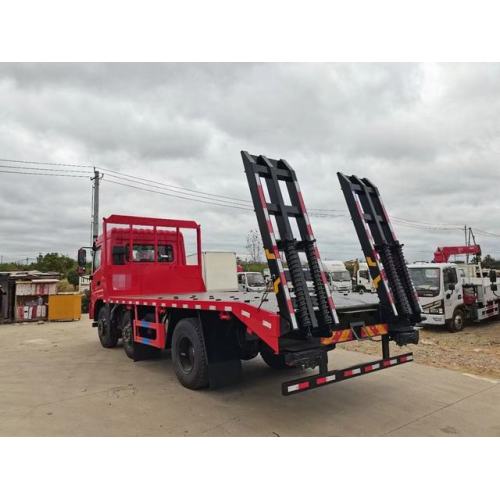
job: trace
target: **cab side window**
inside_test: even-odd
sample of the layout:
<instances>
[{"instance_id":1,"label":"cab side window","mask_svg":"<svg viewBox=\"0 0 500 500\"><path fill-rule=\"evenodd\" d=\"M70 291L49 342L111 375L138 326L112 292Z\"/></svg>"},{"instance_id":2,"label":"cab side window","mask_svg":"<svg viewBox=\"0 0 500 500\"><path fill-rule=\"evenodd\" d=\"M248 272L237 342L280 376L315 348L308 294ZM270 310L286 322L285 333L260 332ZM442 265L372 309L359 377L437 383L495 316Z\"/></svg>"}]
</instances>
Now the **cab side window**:
<instances>
[{"instance_id":1,"label":"cab side window","mask_svg":"<svg viewBox=\"0 0 500 500\"><path fill-rule=\"evenodd\" d=\"M112 261L113 265L124 265L126 262L126 258L128 254L128 246L121 246L117 245L112 247Z\"/></svg>"},{"instance_id":2,"label":"cab side window","mask_svg":"<svg viewBox=\"0 0 500 500\"><path fill-rule=\"evenodd\" d=\"M455 268L446 268L444 269L443 270L443 279L445 290L448 286L448 285L452 284L457 285L458 281L456 270Z\"/></svg>"},{"instance_id":3,"label":"cab side window","mask_svg":"<svg viewBox=\"0 0 500 500\"><path fill-rule=\"evenodd\" d=\"M238 277L238 283L241 284L245 284L245 275L243 274L239 274Z\"/></svg>"},{"instance_id":4,"label":"cab side window","mask_svg":"<svg viewBox=\"0 0 500 500\"><path fill-rule=\"evenodd\" d=\"M134 244L133 247L132 257L134 262L154 262L155 258L154 253L154 245L150 244Z\"/></svg>"},{"instance_id":5,"label":"cab side window","mask_svg":"<svg viewBox=\"0 0 500 500\"><path fill-rule=\"evenodd\" d=\"M363 270L359 271L360 278L362 278L367 280L369 279L368 272L367 270Z\"/></svg>"},{"instance_id":6,"label":"cab side window","mask_svg":"<svg viewBox=\"0 0 500 500\"><path fill-rule=\"evenodd\" d=\"M158 244L158 262L165 262L170 263L174 261L174 256L173 249L172 245L166 244Z\"/></svg>"}]
</instances>

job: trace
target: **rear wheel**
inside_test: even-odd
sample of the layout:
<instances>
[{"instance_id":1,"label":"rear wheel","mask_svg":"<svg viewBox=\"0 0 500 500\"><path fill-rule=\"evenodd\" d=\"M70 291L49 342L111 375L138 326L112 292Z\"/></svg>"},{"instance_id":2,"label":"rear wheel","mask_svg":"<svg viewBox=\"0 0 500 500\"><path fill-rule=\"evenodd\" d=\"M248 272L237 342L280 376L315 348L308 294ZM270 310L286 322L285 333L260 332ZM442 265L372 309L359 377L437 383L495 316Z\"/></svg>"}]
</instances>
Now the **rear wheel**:
<instances>
[{"instance_id":1,"label":"rear wheel","mask_svg":"<svg viewBox=\"0 0 500 500\"><path fill-rule=\"evenodd\" d=\"M133 334L132 315L130 311L126 311L123 315L122 322L122 339L123 347L127 356L132 359L134 359L134 347Z\"/></svg>"},{"instance_id":2,"label":"rear wheel","mask_svg":"<svg viewBox=\"0 0 500 500\"><path fill-rule=\"evenodd\" d=\"M199 389L208 386L208 364L204 339L198 319L192 318L186 318L179 321L174 330L172 341L172 359L176 375L181 384L190 389Z\"/></svg>"},{"instance_id":3,"label":"rear wheel","mask_svg":"<svg viewBox=\"0 0 500 500\"><path fill-rule=\"evenodd\" d=\"M454 312L453 317L448 321L447 325L450 332L457 332L461 331L464 327L465 319L464 313L462 309L456 309Z\"/></svg>"},{"instance_id":4,"label":"rear wheel","mask_svg":"<svg viewBox=\"0 0 500 500\"><path fill-rule=\"evenodd\" d=\"M285 363L285 358L283 354L276 354L266 347L262 349L260 353L262 358L267 365L272 368L279 370L288 369L293 368Z\"/></svg>"},{"instance_id":5,"label":"rear wheel","mask_svg":"<svg viewBox=\"0 0 500 500\"><path fill-rule=\"evenodd\" d=\"M108 306L104 306L100 308L97 319L97 326L99 339L103 347L108 348L112 348L116 346L118 341L118 334L114 328L113 328L108 319L109 317L109 312Z\"/></svg>"}]
</instances>

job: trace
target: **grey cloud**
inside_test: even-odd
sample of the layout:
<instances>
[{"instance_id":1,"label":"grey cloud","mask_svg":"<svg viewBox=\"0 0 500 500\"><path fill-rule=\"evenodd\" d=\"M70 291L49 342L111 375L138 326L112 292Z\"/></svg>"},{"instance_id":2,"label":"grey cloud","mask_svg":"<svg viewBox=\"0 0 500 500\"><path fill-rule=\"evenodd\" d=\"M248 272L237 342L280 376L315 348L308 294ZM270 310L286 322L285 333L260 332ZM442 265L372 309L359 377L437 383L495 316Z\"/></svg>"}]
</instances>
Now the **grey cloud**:
<instances>
[{"instance_id":1,"label":"grey cloud","mask_svg":"<svg viewBox=\"0 0 500 500\"><path fill-rule=\"evenodd\" d=\"M449 64L441 65L395 64L4 64L0 65L0 158L91 164L182 186L249 200L249 196L239 154L240 149L288 159L297 171L308 207L346 210L336 177L337 170L368 177L378 184L389 211L395 216L434 223L466 224L498 233L498 161L500 150L500 64ZM89 241L90 181L85 179L38 177L0 173L0 255L33 256L39 251L61 251L74 254L76 248ZM204 245L211 249L233 249L244 254L246 232L257 225L253 213L222 208L117 186L106 173L102 184L101 215L123 213L196 219L202 223ZM335 218L312 219L322 255L331 258L360 257L360 248L346 212ZM463 242L461 231L428 231L395 224L409 259L430 257L436 244ZM481 237L485 251L500 255L499 239Z\"/></svg>"}]
</instances>

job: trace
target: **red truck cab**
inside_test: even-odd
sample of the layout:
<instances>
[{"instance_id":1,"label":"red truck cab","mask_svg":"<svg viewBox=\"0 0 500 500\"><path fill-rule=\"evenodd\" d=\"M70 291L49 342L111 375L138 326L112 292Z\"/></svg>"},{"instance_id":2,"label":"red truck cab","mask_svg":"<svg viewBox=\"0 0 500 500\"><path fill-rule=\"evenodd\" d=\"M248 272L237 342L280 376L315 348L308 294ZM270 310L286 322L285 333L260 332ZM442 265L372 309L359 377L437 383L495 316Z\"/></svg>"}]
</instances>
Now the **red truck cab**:
<instances>
[{"instance_id":1,"label":"red truck cab","mask_svg":"<svg viewBox=\"0 0 500 500\"><path fill-rule=\"evenodd\" d=\"M201 259L200 226L193 221L157 219L120 215L113 215L103 220L103 234L98 237L94 245L93 260L93 268L89 314L91 318L95 318L98 307L110 296L117 295L142 296L140 295L205 292L201 269ZM198 264L187 264L186 253L182 229L190 229L196 232L198 255Z\"/></svg>"}]
</instances>

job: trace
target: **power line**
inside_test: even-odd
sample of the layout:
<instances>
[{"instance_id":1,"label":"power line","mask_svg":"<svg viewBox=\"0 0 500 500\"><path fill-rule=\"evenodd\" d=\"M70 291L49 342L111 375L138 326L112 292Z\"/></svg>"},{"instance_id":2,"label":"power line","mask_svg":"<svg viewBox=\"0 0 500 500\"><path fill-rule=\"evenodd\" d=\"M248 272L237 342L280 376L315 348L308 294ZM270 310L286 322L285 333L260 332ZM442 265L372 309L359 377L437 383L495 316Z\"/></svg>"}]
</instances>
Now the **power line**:
<instances>
[{"instance_id":1,"label":"power line","mask_svg":"<svg viewBox=\"0 0 500 500\"><path fill-rule=\"evenodd\" d=\"M10 162L14 163L31 164L41 165L56 166L64 166L80 168L84 168L93 169L94 167L95 166L76 164L58 163L48 162L30 161L20 160L4 159L0 158L0 161Z\"/></svg>"},{"instance_id":2,"label":"power line","mask_svg":"<svg viewBox=\"0 0 500 500\"><path fill-rule=\"evenodd\" d=\"M235 208L247 211L253 211L253 209L237 205L230 205L209 201L201 200L203 199L190 198L161 191L141 187L131 184L127 184L105 178L103 178L103 181L106 182L123 186L135 189L154 193L172 197L177 198L183 199L191 201L196 201L202 203L229 208Z\"/></svg>"},{"instance_id":3,"label":"power line","mask_svg":"<svg viewBox=\"0 0 500 500\"><path fill-rule=\"evenodd\" d=\"M65 174L46 173L32 172L8 171L10 170L0 170L0 173L6 173L24 175L50 176L57 177L74 177L85 178L87 179L88 177L83 175Z\"/></svg>"},{"instance_id":4,"label":"power line","mask_svg":"<svg viewBox=\"0 0 500 500\"><path fill-rule=\"evenodd\" d=\"M106 172L108 177L112 177L119 180L112 181L107 179L105 181L113 184L181 199L227 208L235 208L247 211L254 211L250 200L182 187L106 168L99 169ZM432 223L413 220L395 216L391 216L394 225L415 229L434 231L462 231L464 226L444 223ZM0 173L17 173L27 175L39 175L69 177L87 177L83 175L71 175L61 172L80 172L71 170L47 169L32 167L16 167L8 165L0 165L0 168L9 169L25 169L31 172L0 170ZM347 209L334 209L312 208L308 211L311 216L318 218L328 218L349 217ZM0 159L0 161L4 161L29 165L39 165L90 169L95 167L87 165L67 163L39 162L22 160ZM476 232L486 237L500 238L500 235L483 230L477 228ZM57 173L37 173L32 170L51 172Z\"/></svg>"},{"instance_id":5,"label":"power line","mask_svg":"<svg viewBox=\"0 0 500 500\"><path fill-rule=\"evenodd\" d=\"M5 168L18 170L41 171L62 172L68 172L81 174L82 172L78 170L64 170L52 168L30 167L19 166L5 165L0 165L0 168Z\"/></svg>"},{"instance_id":6,"label":"power line","mask_svg":"<svg viewBox=\"0 0 500 500\"><path fill-rule=\"evenodd\" d=\"M128 182L134 182L134 183L151 187L158 188L154 185L154 181L145 182L139 181L133 181L126 179L124 179L120 176L110 173L106 173L107 177L115 178L121 180L125 180ZM243 207L247 209L251 208L249 204L245 204L238 202L226 202L236 207L237 206ZM209 201L214 201L214 199L207 196L201 195L197 195L197 198L202 199L211 200ZM180 192L173 190L170 188L161 188L162 190L167 191L171 191L175 193L179 193ZM186 193L181 193L179 194L184 194L187 196L193 196ZM156 183L161 186L163 183ZM194 198L183 198L186 199L196 199ZM101 170L106 171L106 168ZM218 198L224 198L223 196Z\"/></svg>"}]
</instances>

